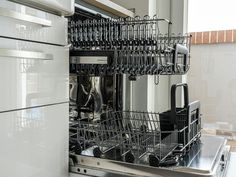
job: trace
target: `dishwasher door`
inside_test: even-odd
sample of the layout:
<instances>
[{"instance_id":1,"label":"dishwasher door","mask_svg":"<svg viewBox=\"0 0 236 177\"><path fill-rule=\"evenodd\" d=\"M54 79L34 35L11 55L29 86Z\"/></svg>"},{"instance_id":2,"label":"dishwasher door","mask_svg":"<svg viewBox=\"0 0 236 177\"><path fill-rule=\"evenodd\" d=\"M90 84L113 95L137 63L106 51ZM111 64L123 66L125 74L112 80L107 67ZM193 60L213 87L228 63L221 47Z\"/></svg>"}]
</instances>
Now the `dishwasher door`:
<instances>
[{"instance_id":1,"label":"dishwasher door","mask_svg":"<svg viewBox=\"0 0 236 177\"><path fill-rule=\"evenodd\" d=\"M9 0L12 1L17 2L23 4L34 7L38 9L39 9L51 12L59 15L68 16L73 14L74 12L74 0Z\"/></svg>"}]
</instances>

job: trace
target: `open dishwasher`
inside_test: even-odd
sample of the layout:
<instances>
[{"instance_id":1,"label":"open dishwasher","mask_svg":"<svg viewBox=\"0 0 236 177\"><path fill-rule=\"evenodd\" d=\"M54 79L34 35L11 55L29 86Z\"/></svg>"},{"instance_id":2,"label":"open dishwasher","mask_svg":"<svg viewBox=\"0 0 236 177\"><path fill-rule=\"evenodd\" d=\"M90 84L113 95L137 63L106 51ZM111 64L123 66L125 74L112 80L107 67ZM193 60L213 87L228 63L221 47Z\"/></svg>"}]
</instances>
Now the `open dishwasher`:
<instances>
[{"instance_id":1,"label":"open dishwasher","mask_svg":"<svg viewBox=\"0 0 236 177\"><path fill-rule=\"evenodd\" d=\"M107 18L101 15L92 14L81 9L76 9L74 15L69 20L69 40L72 44L70 50L70 142L69 146L70 154L70 168L71 176L85 175L94 176L191 176L224 176L226 169L229 149L224 138L205 136L201 136L201 125L200 102L196 101L189 103L188 88L187 84L178 84L172 85L170 93L171 97L171 108L165 112L158 113L141 110L127 110L123 107L125 86L123 80L128 78L132 82L145 75L154 75L158 84L159 75L183 75L189 70L190 36L186 35L175 35L170 33L171 24L169 20L153 16L118 18ZM184 103L183 107L176 107L176 89L183 89ZM163 34L159 28L160 23L167 25L167 30Z\"/></svg>"}]
</instances>

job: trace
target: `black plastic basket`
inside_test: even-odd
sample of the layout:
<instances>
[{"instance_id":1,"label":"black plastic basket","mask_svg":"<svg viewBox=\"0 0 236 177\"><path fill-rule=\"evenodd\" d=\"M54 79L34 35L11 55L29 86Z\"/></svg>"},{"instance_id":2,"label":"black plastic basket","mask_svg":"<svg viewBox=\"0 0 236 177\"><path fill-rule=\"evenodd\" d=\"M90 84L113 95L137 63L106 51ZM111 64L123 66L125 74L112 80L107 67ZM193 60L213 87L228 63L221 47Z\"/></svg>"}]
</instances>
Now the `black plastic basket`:
<instances>
[{"instance_id":1,"label":"black plastic basket","mask_svg":"<svg viewBox=\"0 0 236 177\"><path fill-rule=\"evenodd\" d=\"M173 131L175 130L179 132L178 135L178 143L182 145L184 149L184 147L189 144L200 131L201 127L200 122L200 104L199 100L189 104L188 86L185 82L184 84L180 84L172 85L171 90L171 109L162 113L160 113L160 126L162 131ZM176 107L176 89L182 87L183 87L184 91L184 106L182 107ZM162 138L165 138L163 134Z\"/></svg>"}]
</instances>

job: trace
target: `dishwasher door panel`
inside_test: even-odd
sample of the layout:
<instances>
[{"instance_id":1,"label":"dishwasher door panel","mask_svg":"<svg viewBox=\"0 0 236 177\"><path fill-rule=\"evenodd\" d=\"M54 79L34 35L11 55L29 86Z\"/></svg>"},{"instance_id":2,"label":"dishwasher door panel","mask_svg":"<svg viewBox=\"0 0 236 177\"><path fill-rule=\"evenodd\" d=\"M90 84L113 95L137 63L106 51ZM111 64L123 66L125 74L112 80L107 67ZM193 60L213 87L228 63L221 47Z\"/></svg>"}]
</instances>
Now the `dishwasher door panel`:
<instances>
[{"instance_id":1,"label":"dishwasher door panel","mask_svg":"<svg viewBox=\"0 0 236 177\"><path fill-rule=\"evenodd\" d=\"M69 101L69 49L64 47L55 46L9 39L4 38L0 38L0 78L1 82L0 93L0 112L39 106Z\"/></svg>"},{"instance_id":2,"label":"dishwasher door panel","mask_svg":"<svg viewBox=\"0 0 236 177\"><path fill-rule=\"evenodd\" d=\"M40 42L61 45L67 45L67 19L62 17L57 16L52 14L35 9L29 7L5 0L1 0L0 3L0 36L20 39Z\"/></svg>"},{"instance_id":3,"label":"dishwasher door panel","mask_svg":"<svg viewBox=\"0 0 236 177\"><path fill-rule=\"evenodd\" d=\"M59 104L55 105L35 108L9 112L4 113L0 113L0 138L1 142L0 153L0 165L1 177L68 177L68 134L69 136L68 127L69 123L68 120L69 104Z\"/></svg>"}]
</instances>

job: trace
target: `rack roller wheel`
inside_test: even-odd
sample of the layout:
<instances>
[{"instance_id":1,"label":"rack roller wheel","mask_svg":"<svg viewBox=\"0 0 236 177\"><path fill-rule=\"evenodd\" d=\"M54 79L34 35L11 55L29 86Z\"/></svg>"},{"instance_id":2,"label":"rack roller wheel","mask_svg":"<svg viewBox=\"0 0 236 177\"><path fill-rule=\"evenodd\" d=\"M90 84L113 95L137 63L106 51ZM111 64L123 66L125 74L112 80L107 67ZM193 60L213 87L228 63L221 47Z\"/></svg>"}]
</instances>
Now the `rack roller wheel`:
<instances>
[{"instance_id":1,"label":"rack roller wheel","mask_svg":"<svg viewBox=\"0 0 236 177\"><path fill-rule=\"evenodd\" d=\"M99 158L101 157L102 153L100 149L98 148L100 147L95 147L93 150L94 157Z\"/></svg>"},{"instance_id":2,"label":"rack roller wheel","mask_svg":"<svg viewBox=\"0 0 236 177\"><path fill-rule=\"evenodd\" d=\"M160 162L158 157L157 157L154 155L149 155L149 164L150 166L159 167Z\"/></svg>"},{"instance_id":3,"label":"rack roller wheel","mask_svg":"<svg viewBox=\"0 0 236 177\"><path fill-rule=\"evenodd\" d=\"M142 125L140 126L140 130L142 133L146 133L147 131L147 126L146 125Z\"/></svg>"},{"instance_id":4,"label":"rack roller wheel","mask_svg":"<svg viewBox=\"0 0 236 177\"><path fill-rule=\"evenodd\" d=\"M82 147L81 147L80 143L76 142L74 146L74 150L75 154L80 155L82 151Z\"/></svg>"},{"instance_id":5,"label":"rack roller wheel","mask_svg":"<svg viewBox=\"0 0 236 177\"><path fill-rule=\"evenodd\" d=\"M132 152L130 150L129 152L125 154L125 162L132 163L134 163L135 159L135 158Z\"/></svg>"}]
</instances>

